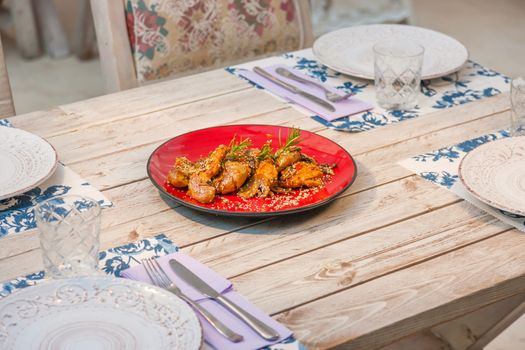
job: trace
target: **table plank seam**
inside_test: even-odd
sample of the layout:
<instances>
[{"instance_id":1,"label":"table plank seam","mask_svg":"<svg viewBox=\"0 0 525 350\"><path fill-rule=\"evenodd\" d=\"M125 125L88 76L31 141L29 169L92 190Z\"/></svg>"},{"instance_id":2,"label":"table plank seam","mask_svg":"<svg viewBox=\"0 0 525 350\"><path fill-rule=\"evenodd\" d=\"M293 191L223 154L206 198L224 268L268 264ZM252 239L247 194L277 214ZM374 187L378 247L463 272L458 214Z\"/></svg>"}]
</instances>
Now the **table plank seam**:
<instances>
[{"instance_id":1,"label":"table plank seam","mask_svg":"<svg viewBox=\"0 0 525 350\"><path fill-rule=\"evenodd\" d=\"M361 153L367 153L404 143L405 141L415 140L424 136L443 131L449 129L459 127L482 120L493 117L494 115L504 113L510 110L508 109L496 112L486 115L480 117L475 119L462 122L437 129L433 129L424 133L419 134L408 138L385 145L367 150L367 151ZM434 114L430 114L422 117L423 118L432 117ZM449 145L443 145L444 147ZM415 118L411 120L416 120Z\"/></svg>"},{"instance_id":2,"label":"table plank seam","mask_svg":"<svg viewBox=\"0 0 525 350\"><path fill-rule=\"evenodd\" d=\"M67 130L62 132L53 133L46 136L46 139L69 134L93 127L111 123L114 122L120 122L164 111L175 108L183 107L189 105L212 99L223 97L223 96L248 90L250 87L246 88L240 88L217 94L213 94L205 97L201 97L197 99L180 103L175 103L175 104L156 109L152 109L147 112L136 114L132 114L121 117L116 116L102 121L89 123L89 122L76 128ZM70 112L62 110L61 107L68 107L66 105L56 107L66 116L72 116L85 117L77 112Z\"/></svg>"},{"instance_id":3,"label":"table plank seam","mask_svg":"<svg viewBox=\"0 0 525 350\"><path fill-rule=\"evenodd\" d=\"M247 270L242 273L229 276L227 277L233 279L263 268L274 265L278 263L316 251L320 249L324 248L358 237L374 231L398 224L400 223L431 212L437 210L459 203L463 201L462 199L458 199L458 200L442 205L431 210L427 210L414 214L408 216L401 219L390 222L387 224L382 225L371 228L341 239L319 246L315 247L314 249L306 250L294 255L290 255L283 259L275 260L268 264L260 265L256 268ZM195 244L191 244L180 247L185 248L190 247Z\"/></svg>"},{"instance_id":4,"label":"table plank seam","mask_svg":"<svg viewBox=\"0 0 525 350\"><path fill-rule=\"evenodd\" d=\"M178 247L183 248L191 247L196 244L217 239L246 228L255 226L266 222L275 220L277 217L266 218L237 228L220 233L215 236L193 242L191 244L181 245ZM459 202L463 201L463 199L458 199L446 204L433 208L428 208L417 214L412 214L407 217L388 224L366 230L363 234L373 231L379 228L386 227L396 223L402 222L426 213L428 213ZM374 186L370 189L381 187L409 178L419 178L414 173L405 177ZM142 218L153 216L182 206L180 204L176 204L175 206L167 208L156 213L146 215ZM34 248L21 253L15 254L1 260L10 259L28 253L36 251L41 248ZM260 268L272 265L275 263L283 261L295 256L303 255L309 252L317 250L318 248L297 255L291 256L286 259L279 260L263 266L258 266ZM352 196L357 193L343 193L334 200L334 202L346 197ZM118 225L107 227L106 229L126 224L130 222L140 220L140 218L119 223ZM8 237L3 238L6 239L16 239L16 236ZM352 237L348 237L337 241L340 242ZM327 244L322 247L331 245L332 244ZM351 236L356 237L362 234ZM366 190L357 192L365 192ZM111 208L107 210L112 210Z\"/></svg>"},{"instance_id":5,"label":"table plank seam","mask_svg":"<svg viewBox=\"0 0 525 350\"><path fill-rule=\"evenodd\" d=\"M324 295L296 305L293 307L284 309L280 311L270 313L271 316L276 316L280 314L285 313L303 306L329 297L348 290L383 277L409 268L420 264L437 258L444 255L449 254L456 251L464 248L471 245L482 242L486 240L505 233L515 230L514 228L508 228L488 236L472 242L451 249L447 251L440 252L426 258L421 259L403 266L399 268L391 270L383 274L379 274L375 276L356 283L347 287L343 287L340 289L331 292Z\"/></svg>"},{"instance_id":6,"label":"table plank seam","mask_svg":"<svg viewBox=\"0 0 525 350\"><path fill-rule=\"evenodd\" d=\"M164 137L151 141L137 144L129 147L129 148L106 152L98 154L93 157L89 157L79 159L65 163L67 165L73 165L82 162L87 161L91 161L95 159L124 152L128 152L134 149L146 146L157 143L160 143L170 139L170 137ZM263 114L272 113L276 111L286 110L288 108L278 107L277 109L273 109L262 112L245 118L253 118ZM185 118L178 121L181 122L188 120L195 119L195 116L191 116L193 117ZM220 123L212 126L228 125L224 123ZM137 116L136 118L142 117L151 113L147 113L142 115ZM120 122L123 120L116 120L116 122ZM99 124L95 126L103 125L104 124ZM132 119L131 117L126 119ZM109 122L112 123L113 121Z\"/></svg>"},{"instance_id":7,"label":"table plank seam","mask_svg":"<svg viewBox=\"0 0 525 350\"><path fill-rule=\"evenodd\" d=\"M456 315L449 312L440 314L440 320L432 325L423 327L419 325L420 319L425 318L423 315L432 313L444 307L441 305L436 307L426 310L418 314L410 316L402 321L398 321L389 325L374 330L370 333L344 340L335 345L337 347L344 344L357 339L364 339L363 341L367 343L370 337L373 337L377 333L393 332L389 330L403 323L402 327L407 329L411 328L415 325L418 327L416 332L431 328L453 320L464 315ZM489 294L494 295L498 294L497 290L499 286L509 284L517 280L524 279L525 275L524 274L502 282L497 283L492 286L479 290L471 295L464 296L445 304L455 306L464 303L467 298L478 298ZM513 290L497 298L498 299L493 298L488 301L481 304L479 303L468 307L468 312L466 314L477 311L485 307L516 296L525 292L525 289L517 290L513 289ZM389 343L385 342L378 346L370 347L368 343L366 350L378 350ZM427 319L435 320L435 317L426 317ZM472 304L471 299L469 304ZM408 319L409 324L406 324ZM505 234L503 232L499 234ZM396 331L398 334L399 330Z\"/></svg>"},{"instance_id":8,"label":"table plank seam","mask_svg":"<svg viewBox=\"0 0 525 350\"><path fill-rule=\"evenodd\" d=\"M409 141L414 141L418 139L427 135L449 129L454 127L461 126L472 123L477 122L480 120L493 117L496 114L500 114L500 112L496 112L476 119L467 121L460 123L437 129L428 131L424 133L413 136L402 141L395 142L387 145L383 145L369 150L358 152L353 154L353 157L356 157L383 149ZM86 161L90 161L95 160L99 158L106 157L112 154L116 154L124 152L137 148L147 146L161 141L158 140L156 141L150 142L143 144L134 146L134 147L124 150L114 151L116 152L101 155L88 159L79 160L67 163L73 165L78 164ZM107 187L102 190L102 192L108 190L116 188L122 186L134 183L148 178L146 177L142 177L133 181L129 181L121 184ZM322 129L311 131L317 133L330 129L324 128L320 128ZM287 107L278 109L275 111L280 111L285 110L292 107ZM268 112L264 112L263 114L270 113L273 111Z\"/></svg>"}]
</instances>

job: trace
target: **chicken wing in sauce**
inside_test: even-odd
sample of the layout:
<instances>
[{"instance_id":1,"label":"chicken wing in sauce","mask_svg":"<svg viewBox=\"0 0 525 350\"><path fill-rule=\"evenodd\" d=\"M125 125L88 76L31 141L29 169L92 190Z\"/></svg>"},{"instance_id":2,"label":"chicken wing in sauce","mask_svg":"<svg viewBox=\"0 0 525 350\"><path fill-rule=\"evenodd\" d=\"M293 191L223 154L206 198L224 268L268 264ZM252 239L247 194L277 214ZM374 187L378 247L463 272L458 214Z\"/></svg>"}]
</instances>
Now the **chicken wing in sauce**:
<instances>
[{"instance_id":1,"label":"chicken wing in sauce","mask_svg":"<svg viewBox=\"0 0 525 350\"><path fill-rule=\"evenodd\" d=\"M198 160L194 163L184 157L177 158L173 167L168 174L167 181L175 187L187 187L189 196L202 203L212 203L216 194L228 194L237 192L240 197L247 198L272 196L279 193L287 193L293 189L318 187L324 185L324 176L333 175L333 165L318 165L316 160L301 152L299 145L300 130L292 129L283 145L279 139L280 148L273 153L271 139L259 148L250 148L252 142L248 139L239 139L233 138L228 146L220 145L206 157Z\"/></svg>"},{"instance_id":2,"label":"chicken wing in sauce","mask_svg":"<svg viewBox=\"0 0 525 350\"><path fill-rule=\"evenodd\" d=\"M317 187L323 185L323 178L324 174L318 164L310 162L301 161L293 164L282 171L279 180L279 186L286 188Z\"/></svg>"},{"instance_id":3,"label":"chicken wing in sauce","mask_svg":"<svg viewBox=\"0 0 525 350\"><path fill-rule=\"evenodd\" d=\"M213 201L216 191L216 190L212 183L212 178L218 174L221 169L221 164L228 151L228 147L224 145L220 145L206 158L199 162L198 171L190 175L188 186L188 194L193 198L202 203L209 203Z\"/></svg>"},{"instance_id":4,"label":"chicken wing in sauce","mask_svg":"<svg viewBox=\"0 0 525 350\"><path fill-rule=\"evenodd\" d=\"M222 173L214 180L215 187L218 194L225 194L232 193L236 191L244 184L247 179L251 174L252 170L248 161L249 160L228 160L224 162L223 169Z\"/></svg>"},{"instance_id":5,"label":"chicken wing in sauce","mask_svg":"<svg viewBox=\"0 0 525 350\"><path fill-rule=\"evenodd\" d=\"M277 185L278 179L278 172L275 163L272 158L267 158L261 161L260 161L255 172L255 173L245 186L241 188L237 194L241 197L246 198L251 198L256 196L263 197L268 196L272 194L271 189Z\"/></svg>"},{"instance_id":6,"label":"chicken wing in sauce","mask_svg":"<svg viewBox=\"0 0 525 350\"><path fill-rule=\"evenodd\" d=\"M216 191L215 187L210 184L210 179L202 173L198 173L191 176L188 185L188 194L193 198L198 201L202 203L211 203L215 197Z\"/></svg>"},{"instance_id":7,"label":"chicken wing in sauce","mask_svg":"<svg viewBox=\"0 0 525 350\"><path fill-rule=\"evenodd\" d=\"M177 187L187 187L188 185L189 179L192 174L196 172L197 166L185 157L177 157L174 165L167 175L167 180L172 186Z\"/></svg>"},{"instance_id":8,"label":"chicken wing in sauce","mask_svg":"<svg viewBox=\"0 0 525 350\"><path fill-rule=\"evenodd\" d=\"M276 165L279 172L301 159L301 152L298 150L293 150L289 151L285 151L279 154L279 155L276 160Z\"/></svg>"}]
</instances>

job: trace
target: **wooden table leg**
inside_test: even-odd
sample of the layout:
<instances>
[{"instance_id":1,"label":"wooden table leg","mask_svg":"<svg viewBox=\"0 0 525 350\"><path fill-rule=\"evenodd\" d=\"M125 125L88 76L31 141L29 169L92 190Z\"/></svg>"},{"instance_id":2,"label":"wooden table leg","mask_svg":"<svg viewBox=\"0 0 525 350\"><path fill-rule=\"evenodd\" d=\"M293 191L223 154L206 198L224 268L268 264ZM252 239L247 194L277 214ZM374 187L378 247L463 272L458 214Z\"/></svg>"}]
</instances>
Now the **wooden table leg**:
<instances>
[{"instance_id":1,"label":"wooden table leg","mask_svg":"<svg viewBox=\"0 0 525 350\"><path fill-rule=\"evenodd\" d=\"M75 53L79 59L88 59L93 57L96 53L95 30L91 8L89 0L78 0L77 23L75 30L74 44L74 48Z\"/></svg>"},{"instance_id":2,"label":"wooden table leg","mask_svg":"<svg viewBox=\"0 0 525 350\"><path fill-rule=\"evenodd\" d=\"M525 300L525 294L520 294L487 306L481 309L456 319L432 328L432 332L440 338L444 340L449 344L451 349L458 350L477 350L481 349L507 327L523 313L523 308L521 312L518 310Z\"/></svg>"},{"instance_id":3,"label":"wooden table leg","mask_svg":"<svg viewBox=\"0 0 525 350\"><path fill-rule=\"evenodd\" d=\"M423 331L401 339L395 342L380 349L381 350L412 350L416 349L427 350L452 350L446 342L440 339L431 332L429 331Z\"/></svg>"},{"instance_id":4,"label":"wooden table leg","mask_svg":"<svg viewBox=\"0 0 525 350\"><path fill-rule=\"evenodd\" d=\"M519 318L525 314L525 301L524 301L519 305L506 316L499 321L494 325L473 344L466 350L481 350L493 340L514 322Z\"/></svg>"},{"instance_id":5,"label":"wooden table leg","mask_svg":"<svg viewBox=\"0 0 525 350\"><path fill-rule=\"evenodd\" d=\"M53 0L38 0L33 2L36 9L37 19L39 25L42 33L42 38L43 44L48 55L54 58L58 58L68 56L70 52L68 41L59 18L58 13Z\"/></svg>"},{"instance_id":6,"label":"wooden table leg","mask_svg":"<svg viewBox=\"0 0 525 350\"><path fill-rule=\"evenodd\" d=\"M10 11L15 29L17 46L21 54L25 58L34 58L40 56L42 52L41 49L38 32L32 0L14 0L9 2Z\"/></svg>"},{"instance_id":7,"label":"wooden table leg","mask_svg":"<svg viewBox=\"0 0 525 350\"><path fill-rule=\"evenodd\" d=\"M15 112L10 85L5 63L2 45L0 39L0 118L6 118L14 116Z\"/></svg>"},{"instance_id":8,"label":"wooden table leg","mask_svg":"<svg viewBox=\"0 0 525 350\"><path fill-rule=\"evenodd\" d=\"M429 330L422 331L401 339L380 349L383 350L409 350L414 349L437 350L481 350L516 320L525 313L525 294L520 294L487 306L481 309L445 323L436 326Z\"/></svg>"}]
</instances>

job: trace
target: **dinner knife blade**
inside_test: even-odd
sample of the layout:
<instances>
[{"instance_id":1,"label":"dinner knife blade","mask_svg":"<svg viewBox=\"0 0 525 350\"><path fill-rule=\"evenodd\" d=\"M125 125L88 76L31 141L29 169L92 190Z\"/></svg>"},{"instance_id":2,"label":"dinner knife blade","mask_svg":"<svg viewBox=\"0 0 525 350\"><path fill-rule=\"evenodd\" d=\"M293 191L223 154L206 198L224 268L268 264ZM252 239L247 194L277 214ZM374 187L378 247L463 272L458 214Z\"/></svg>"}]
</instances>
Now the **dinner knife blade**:
<instances>
[{"instance_id":1,"label":"dinner knife blade","mask_svg":"<svg viewBox=\"0 0 525 350\"><path fill-rule=\"evenodd\" d=\"M298 94L328 110L335 113L335 107L326 101L316 96L306 92L272 75L260 67L257 66L252 70L259 75L271 81L277 85L293 93Z\"/></svg>"},{"instance_id":2,"label":"dinner knife blade","mask_svg":"<svg viewBox=\"0 0 525 350\"><path fill-rule=\"evenodd\" d=\"M170 259L169 264L173 271L182 279L188 284L195 289L206 296L212 298L217 298L221 294L210 286L199 277L175 259Z\"/></svg>"},{"instance_id":3,"label":"dinner knife blade","mask_svg":"<svg viewBox=\"0 0 525 350\"><path fill-rule=\"evenodd\" d=\"M251 328L262 337L268 340L275 340L280 337L279 333L250 314L214 289L199 277L175 259L170 259L169 262L171 268L177 275L189 285L204 295L215 300L225 308L247 324Z\"/></svg>"}]
</instances>

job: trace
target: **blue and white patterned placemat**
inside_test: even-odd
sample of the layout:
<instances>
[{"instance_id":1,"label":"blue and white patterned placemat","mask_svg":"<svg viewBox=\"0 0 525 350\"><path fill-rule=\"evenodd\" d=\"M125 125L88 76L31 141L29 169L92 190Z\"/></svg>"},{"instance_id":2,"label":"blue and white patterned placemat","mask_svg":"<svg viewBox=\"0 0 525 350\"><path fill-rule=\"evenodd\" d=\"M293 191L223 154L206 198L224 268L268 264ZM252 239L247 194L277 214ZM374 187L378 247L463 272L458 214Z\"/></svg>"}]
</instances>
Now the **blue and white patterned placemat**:
<instances>
[{"instance_id":1,"label":"blue and white patterned placemat","mask_svg":"<svg viewBox=\"0 0 525 350\"><path fill-rule=\"evenodd\" d=\"M156 257L166 255L177 251L178 247L171 242L163 233L152 238L135 241L124 245L99 252L99 267L105 274L120 277L121 271L139 264L142 259L154 256ZM0 299L5 297L18 289L34 285L43 281L45 273L40 271L26 276L21 277L0 284Z\"/></svg>"},{"instance_id":2,"label":"blue and white patterned placemat","mask_svg":"<svg viewBox=\"0 0 525 350\"><path fill-rule=\"evenodd\" d=\"M11 234L21 233L36 227L36 223L33 212L33 209L36 204L52 197L60 195L72 194L89 197L99 202L102 207L109 207L113 205L102 193L92 186L84 179L68 167L59 163L55 172L50 178L36 188L15 197L0 200L0 238L4 237ZM0 120L0 126L12 126L7 120Z\"/></svg>"},{"instance_id":3,"label":"blue and white patterned placemat","mask_svg":"<svg viewBox=\"0 0 525 350\"><path fill-rule=\"evenodd\" d=\"M105 274L120 277L123 270L140 264L141 260L150 257L158 257L170 254L178 251L178 247L162 233L152 238L135 241L124 245L99 252L99 267ZM10 294L18 290L35 285L43 281L45 276L45 272L41 271L14 279L0 284L0 300L6 297ZM279 343L265 348L263 350L305 350L307 349L292 336Z\"/></svg>"},{"instance_id":4,"label":"blue and white patterned placemat","mask_svg":"<svg viewBox=\"0 0 525 350\"><path fill-rule=\"evenodd\" d=\"M352 92L360 99L370 103L377 107L369 111L346 117L329 122L315 115L311 112L297 105L293 106L320 123L330 128L352 132L359 132L424 115L442 109L449 108L499 94L509 90L510 79L492 70L487 69L472 61L468 61L464 68L458 72L444 77L422 82L418 106L411 110L399 110L387 111L376 105L375 91L373 81L360 79L347 76L332 70L316 61L311 49L299 51L226 68L227 71L238 76L239 70L246 69L252 70L256 65L264 67L279 64L284 64L300 70L324 83L329 84L345 92ZM261 86L256 87L264 90Z\"/></svg>"},{"instance_id":5,"label":"blue and white patterned placemat","mask_svg":"<svg viewBox=\"0 0 525 350\"><path fill-rule=\"evenodd\" d=\"M486 135L465 141L453 146L422 154L400 162L401 165L433 183L446 188L462 198L506 223L513 226L525 233L525 217L513 214L488 205L472 196L465 188L459 179L458 171L459 165L464 156L470 151L483 144L497 139L510 136L507 131L500 131L495 133Z\"/></svg>"}]
</instances>

